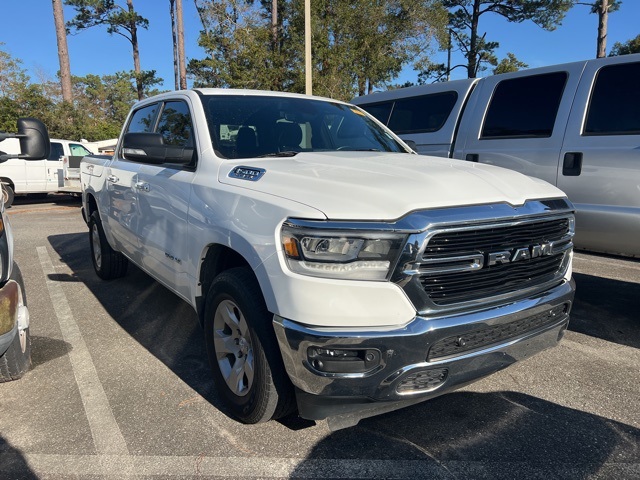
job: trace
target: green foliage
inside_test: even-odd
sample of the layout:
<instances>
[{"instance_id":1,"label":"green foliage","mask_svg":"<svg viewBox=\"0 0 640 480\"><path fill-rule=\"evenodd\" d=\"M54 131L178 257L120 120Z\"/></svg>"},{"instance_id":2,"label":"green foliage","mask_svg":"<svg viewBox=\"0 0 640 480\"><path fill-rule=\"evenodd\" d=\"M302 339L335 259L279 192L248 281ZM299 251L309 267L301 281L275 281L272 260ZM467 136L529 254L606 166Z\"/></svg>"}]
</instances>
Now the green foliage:
<instances>
[{"instance_id":1,"label":"green foliage","mask_svg":"<svg viewBox=\"0 0 640 480\"><path fill-rule=\"evenodd\" d=\"M591 2L576 2L577 4L590 6L592 14L597 14L600 12L603 0L598 0ZM622 3L622 0L607 0L609 4L608 7L608 12L611 13L617 11L620 7Z\"/></svg>"},{"instance_id":2,"label":"green foliage","mask_svg":"<svg viewBox=\"0 0 640 480\"><path fill-rule=\"evenodd\" d=\"M10 96L21 90L28 84L29 80L25 70L21 66L22 62L18 59L14 59L9 53L0 50L0 96ZM0 48L5 44L0 41Z\"/></svg>"},{"instance_id":3,"label":"green foliage","mask_svg":"<svg viewBox=\"0 0 640 480\"><path fill-rule=\"evenodd\" d=\"M66 5L73 6L76 10L77 14L71 21L67 22L67 28L76 32L99 25L106 26L109 34L118 34L123 36L132 42L133 27L139 27L147 29L149 24L148 20L140 15L132 9L127 9L115 3L115 0L65 0Z\"/></svg>"},{"instance_id":4,"label":"green foliage","mask_svg":"<svg viewBox=\"0 0 640 480\"><path fill-rule=\"evenodd\" d=\"M358 93L362 94L377 85L391 81L408 63L425 61L425 53L434 37L442 38L447 16L436 0L362 0L358 2L346 2L342 0L315 0L311 2L313 94L348 100ZM304 57L304 0L282 0L278 2L278 18L277 37L275 43L271 23L271 1L232 0L225 2L198 0L196 4L204 27L198 43L207 51L207 58L190 60L189 71L195 78L194 86L232 87L304 92L305 86Z\"/></svg>"},{"instance_id":5,"label":"green foliage","mask_svg":"<svg viewBox=\"0 0 640 480\"><path fill-rule=\"evenodd\" d=\"M640 53L640 35L636 36L636 37L625 42L616 42L613 46L609 56L615 56L631 54L636 53Z\"/></svg>"},{"instance_id":6,"label":"green foliage","mask_svg":"<svg viewBox=\"0 0 640 480\"><path fill-rule=\"evenodd\" d=\"M528 68L529 65L517 59L513 53L507 52L507 57L502 59L493 70L493 74L498 74L514 72L518 71L524 68Z\"/></svg>"},{"instance_id":7,"label":"green foliage","mask_svg":"<svg viewBox=\"0 0 640 480\"><path fill-rule=\"evenodd\" d=\"M118 72L112 75L98 76L72 77L74 92L72 105L62 100L59 82L49 81L32 85L20 66L22 62L0 49L0 131L15 131L17 118L28 116L39 118L46 124L51 137L78 140L82 138L94 141L117 137L131 107L138 97L134 83L136 76L134 72ZM155 77L155 72L144 72L148 77L145 81L150 84ZM148 90L147 94L151 95L159 92Z\"/></svg>"},{"instance_id":8,"label":"green foliage","mask_svg":"<svg viewBox=\"0 0 640 480\"><path fill-rule=\"evenodd\" d=\"M147 29L149 24L148 20L137 13L134 8L132 0L126 0L126 8L112 0L65 0L66 4L75 8L77 14L71 21L67 22L67 28L76 32L96 26L106 26L108 33L121 35L129 41L132 47L135 74L133 76L136 82L136 88L138 99L143 99L147 90L164 80L155 76L155 70L142 71L140 67L139 50L137 35L137 28Z\"/></svg>"}]
</instances>

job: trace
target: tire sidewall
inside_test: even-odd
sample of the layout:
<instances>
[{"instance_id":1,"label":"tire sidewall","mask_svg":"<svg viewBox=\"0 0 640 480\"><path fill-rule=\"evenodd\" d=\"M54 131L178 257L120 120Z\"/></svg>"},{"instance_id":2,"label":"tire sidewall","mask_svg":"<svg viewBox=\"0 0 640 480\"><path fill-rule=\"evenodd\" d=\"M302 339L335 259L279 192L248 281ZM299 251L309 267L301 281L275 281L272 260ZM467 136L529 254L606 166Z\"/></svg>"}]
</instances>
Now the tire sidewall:
<instances>
[{"instance_id":1,"label":"tire sidewall","mask_svg":"<svg viewBox=\"0 0 640 480\"><path fill-rule=\"evenodd\" d=\"M11 187L11 186L6 184L2 184L2 197L4 204L5 208L9 208L12 206L14 199L15 195L14 191Z\"/></svg>"},{"instance_id":2,"label":"tire sidewall","mask_svg":"<svg viewBox=\"0 0 640 480\"><path fill-rule=\"evenodd\" d=\"M269 364L264 351L263 345L270 340L265 338L263 326L269 315L261 298L252 298L244 289L240 290L232 281L228 281L226 273L215 279L205 304L205 321L204 326L207 355L216 386L226 405L234 416L247 423L255 423L268 420L272 417L275 410L275 404L267 405L267 388L273 388L273 381ZM244 317L247 324L252 346L254 366L254 375L253 382L247 394L243 396L238 396L230 390L220 370L213 340L214 316L219 305L225 300L229 300L236 304ZM256 405L261 407L256 410Z\"/></svg>"},{"instance_id":3,"label":"tire sidewall","mask_svg":"<svg viewBox=\"0 0 640 480\"><path fill-rule=\"evenodd\" d=\"M90 215L89 224L89 238L91 257L92 263L95 271L99 277L104 278L105 274L106 249L105 248L106 238L101 223L99 215L96 210ZM96 228L97 230L100 242L100 253L102 261L99 268L96 262L93 239L93 229Z\"/></svg>"}]
</instances>

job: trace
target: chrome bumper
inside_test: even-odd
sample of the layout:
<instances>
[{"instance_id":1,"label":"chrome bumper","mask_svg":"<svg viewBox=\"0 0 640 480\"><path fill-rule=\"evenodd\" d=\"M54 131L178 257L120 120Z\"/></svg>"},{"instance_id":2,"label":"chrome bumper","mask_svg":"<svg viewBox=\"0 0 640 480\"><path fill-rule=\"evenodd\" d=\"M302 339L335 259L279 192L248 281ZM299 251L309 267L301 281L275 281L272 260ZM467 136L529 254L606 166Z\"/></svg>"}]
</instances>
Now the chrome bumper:
<instances>
[{"instance_id":1,"label":"chrome bumper","mask_svg":"<svg viewBox=\"0 0 640 480\"><path fill-rule=\"evenodd\" d=\"M298 402L301 416L312 419L326 418L335 412L343 414L348 403L348 410L355 410L360 406L384 402L399 403L398 407L437 396L465 385L557 344L567 327L575 288L573 281L563 283L534 297L515 301L509 304L472 312L432 318L417 317L402 328L391 330L364 331L343 329L312 329L278 316L274 316L274 325L287 373L298 390ZM323 349L334 351L356 350L364 352L379 352L379 356L369 370L355 373L341 373L321 371L314 365L313 355L309 355L310 349Z\"/></svg>"}]
</instances>

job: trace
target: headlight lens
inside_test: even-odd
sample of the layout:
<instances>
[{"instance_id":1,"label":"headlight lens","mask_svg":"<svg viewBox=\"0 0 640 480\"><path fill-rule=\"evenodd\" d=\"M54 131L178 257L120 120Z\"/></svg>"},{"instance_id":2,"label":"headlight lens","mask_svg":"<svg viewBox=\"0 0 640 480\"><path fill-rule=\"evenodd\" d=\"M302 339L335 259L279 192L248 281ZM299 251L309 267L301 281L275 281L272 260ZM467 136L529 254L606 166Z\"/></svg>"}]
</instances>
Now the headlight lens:
<instances>
[{"instance_id":1,"label":"headlight lens","mask_svg":"<svg viewBox=\"0 0 640 480\"><path fill-rule=\"evenodd\" d=\"M382 281L387 279L390 271L394 267L407 235L387 232L343 231L300 228L286 223L281 230L281 240L287 265L294 273L318 277L357 280L373 280Z\"/></svg>"}]
</instances>

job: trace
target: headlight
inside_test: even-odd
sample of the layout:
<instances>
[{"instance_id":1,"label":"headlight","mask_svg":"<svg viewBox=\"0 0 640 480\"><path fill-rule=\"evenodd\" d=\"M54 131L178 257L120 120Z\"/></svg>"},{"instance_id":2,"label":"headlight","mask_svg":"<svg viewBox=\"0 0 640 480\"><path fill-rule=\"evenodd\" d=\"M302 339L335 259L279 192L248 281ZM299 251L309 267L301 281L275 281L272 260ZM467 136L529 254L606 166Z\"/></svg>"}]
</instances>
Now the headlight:
<instances>
[{"instance_id":1,"label":"headlight","mask_svg":"<svg viewBox=\"0 0 640 480\"><path fill-rule=\"evenodd\" d=\"M325 230L312 228L301 228L285 223L281 231L281 240L286 262L291 271L301 274L318 277L341 279L382 281L387 279L390 271L394 267L406 238L404 234L381 232Z\"/></svg>"}]
</instances>

